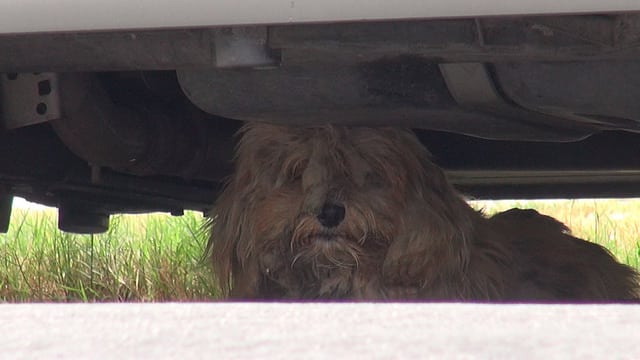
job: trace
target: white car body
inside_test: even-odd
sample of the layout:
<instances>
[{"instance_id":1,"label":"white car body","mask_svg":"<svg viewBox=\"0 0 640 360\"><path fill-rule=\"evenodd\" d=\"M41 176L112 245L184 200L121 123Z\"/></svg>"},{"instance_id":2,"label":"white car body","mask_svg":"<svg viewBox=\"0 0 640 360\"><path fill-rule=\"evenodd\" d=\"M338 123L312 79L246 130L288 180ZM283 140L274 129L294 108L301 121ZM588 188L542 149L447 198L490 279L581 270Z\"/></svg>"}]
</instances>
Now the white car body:
<instances>
[{"instance_id":1,"label":"white car body","mask_svg":"<svg viewBox=\"0 0 640 360\"><path fill-rule=\"evenodd\" d=\"M0 5L0 33L52 32L69 31L145 29L164 28L297 23L374 20L411 19L546 14L575 14L584 13L640 11L640 2L636 0L573 0L569 1L547 0L519 0L515 1L495 0L476 1L472 0L324 0L187 0L181 1L161 0L56 0L1 0Z\"/></svg>"}]
</instances>

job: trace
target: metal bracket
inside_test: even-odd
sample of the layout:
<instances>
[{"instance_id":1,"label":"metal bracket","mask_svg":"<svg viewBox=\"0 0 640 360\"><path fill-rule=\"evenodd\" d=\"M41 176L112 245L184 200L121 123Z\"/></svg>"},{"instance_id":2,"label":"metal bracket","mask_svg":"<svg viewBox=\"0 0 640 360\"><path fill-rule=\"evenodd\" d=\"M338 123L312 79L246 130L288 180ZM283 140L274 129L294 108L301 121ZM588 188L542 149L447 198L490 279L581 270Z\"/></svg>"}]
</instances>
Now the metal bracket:
<instances>
[{"instance_id":1,"label":"metal bracket","mask_svg":"<svg viewBox=\"0 0 640 360\"><path fill-rule=\"evenodd\" d=\"M439 65L442 74L450 92L458 104L465 106L500 108L508 106L502 99L495 88L484 64L480 63L445 63Z\"/></svg>"},{"instance_id":2,"label":"metal bracket","mask_svg":"<svg viewBox=\"0 0 640 360\"><path fill-rule=\"evenodd\" d=\"M61 114L60 105L57 74L53 73L36 73L32 74L24 73L19 74L13 73L8 73L4 74L0 74L0 128L11 129L44 122L60 118Z\"/></svg>"},{"instance_id":3,"label":"metal bracket","mask_svg":"<svg viewBox=\"0 0 640 360\"><path fill-rule=\"evenodd\" d=\"M597 125L578 119L570 114L551 112L528 107L523 108L506 102L498 91L484 63L445 63L438 65L450 93L457 103L462 107L484 112L507 118L516 123L527 123L534 126L555 128L558 133L564 130L574 134L574 140L578 140L587 136L596 131L602 130ZM564 129L558 124L565 124ZM573 123L565 121L572 119Z\"/></svg>"},{"instance_id":4,"label":"metal bracket","mask_svg":"<svg viewBox=\"0 0 640 360\"><path fill-rule=\"evenodd\" d=\"M223 28L214 30L215 54L215 59L216 67L224 68L241 67L264 68L274 68L279 66L280 60L279 54L268 47L268 32L267 27L234 27L230 28Z\"/></svg>"}]
</instances>

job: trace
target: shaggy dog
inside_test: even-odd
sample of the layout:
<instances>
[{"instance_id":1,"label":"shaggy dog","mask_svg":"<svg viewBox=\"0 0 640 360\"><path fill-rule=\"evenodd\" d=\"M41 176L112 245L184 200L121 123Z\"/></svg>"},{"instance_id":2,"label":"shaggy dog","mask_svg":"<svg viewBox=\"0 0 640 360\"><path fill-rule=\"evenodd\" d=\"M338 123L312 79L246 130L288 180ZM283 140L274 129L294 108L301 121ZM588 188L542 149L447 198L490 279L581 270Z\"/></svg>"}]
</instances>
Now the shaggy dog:
<instances>
[{"instance_id":1,"label":"shaggy dog","mask_svg":"<svg viewBox=\"0 0 640 360\"><path fill-rule=\"evenodd\" d=\"M370 128L327 126L301 128L251 123L241 130L234 173L215 205L208 251L222 289L229 298L239 300L259 299L302 300L391 300L585 302L636 301L640 298L639 275L629 267L619 264L603 247L572 237L564 224L531 210L511 210L488 218L471 208L448 182L440 168L433 164L427 151L410 131L393 128Z\"/></svg>"}]
</instances>

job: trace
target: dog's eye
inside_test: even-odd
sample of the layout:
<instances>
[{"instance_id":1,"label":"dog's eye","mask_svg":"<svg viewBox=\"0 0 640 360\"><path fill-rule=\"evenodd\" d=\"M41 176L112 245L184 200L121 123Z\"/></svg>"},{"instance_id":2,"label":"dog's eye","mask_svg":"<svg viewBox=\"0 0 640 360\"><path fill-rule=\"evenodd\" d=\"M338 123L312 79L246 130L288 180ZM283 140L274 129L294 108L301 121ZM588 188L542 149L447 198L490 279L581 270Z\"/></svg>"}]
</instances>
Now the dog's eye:
<instances>
[{"instance_id":1,"label":"dog's eye","mask_svg":"<svg viewBox=\"0 0 640 360\"><path fill-rule=\"evenodd\" d=\"M290 175L289 176L289 180L292 182L296 182L302 179L302 171L298 170L296 171L292 171Z\"/></svg>"},{"instance_id":2,"label":"dog's eye","mask_svg":"<svg viewBox=\"0 0 640 360\"><path fill-rule=\"evenodd\" d=\"M379 188L383 187L387 184L384 178L381 174L375 173L367 173L365 180L367 185L372 187Z\"/></svg>"},{"instance_id":3,"label":"dog's eye","mask_svg":"<svg viewBox=\"0 0 640 360\"><path fill-rule=\"evenodd\" d=\"M288 180L291 182L296 182L301 180L302 176L303 173L306 166L306 163L300 162L291 167L288 172Z\"/></svg>"}]
</instances>

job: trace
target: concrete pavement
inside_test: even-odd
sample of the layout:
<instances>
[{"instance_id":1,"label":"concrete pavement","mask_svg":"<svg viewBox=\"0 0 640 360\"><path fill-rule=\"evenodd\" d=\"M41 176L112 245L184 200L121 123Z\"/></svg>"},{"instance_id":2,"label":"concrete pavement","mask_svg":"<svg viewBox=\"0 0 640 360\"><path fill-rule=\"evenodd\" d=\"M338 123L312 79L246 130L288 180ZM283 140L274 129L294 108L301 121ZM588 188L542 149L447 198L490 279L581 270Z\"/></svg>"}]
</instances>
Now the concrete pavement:
<instances>
[{"instance_id":1,"label":"concrete pavement","mask_svg":"<svg viewBox=\"0 0 640 360\"><path fill-rule=\"evenodd\" d=\"M0 304L0 358L5 359L324 359L332 358L385 359L429 358L462 359L640 359L640 305L490 305L468 304L349 304L172 303L168 304Z\"/></svg>"}]
</instances>

